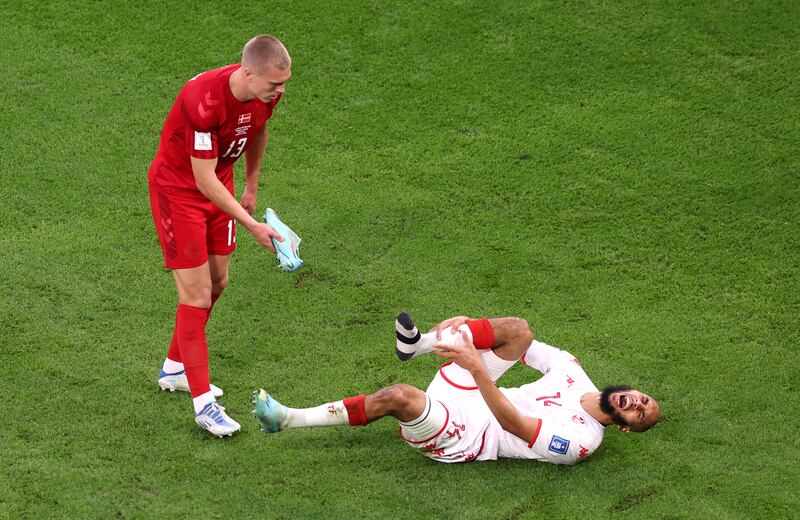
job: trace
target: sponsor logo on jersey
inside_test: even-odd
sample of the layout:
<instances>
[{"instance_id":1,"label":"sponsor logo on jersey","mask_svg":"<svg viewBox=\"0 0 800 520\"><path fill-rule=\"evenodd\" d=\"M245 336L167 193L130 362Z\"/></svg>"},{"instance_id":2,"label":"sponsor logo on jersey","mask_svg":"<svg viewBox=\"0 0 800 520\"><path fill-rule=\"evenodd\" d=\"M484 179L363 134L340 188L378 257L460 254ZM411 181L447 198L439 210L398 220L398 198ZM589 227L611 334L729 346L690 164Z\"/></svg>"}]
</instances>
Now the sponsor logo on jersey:
<instances>
[{"instance_id":1,"label":"sponsor logo on jersey","mask_svg":"<svg viewBox=\"0 0 800 520\"><path fill-rule=\"evenodd\" d=\"M554 435L551 439L548 450L555 453L563 455L566 454L570 444L570 441L561 437Z\"/></svg>"},{"instance_id":2,"label":"sponsor logo on jersey","mask_svg":"<svg viewBox=\"0 0 800 520\"><path fill-rule=\"evenodd\" d=\"M579 455L578 458L581 459L588 455L588 448L584 447L581 445L579 445L580 447Z\"/></svg>"},{"instance_id":3,"label":"sponsor logo on jersey","mask_svg":"<svg viewBox=\"0 0 800 520\"><path fill-rule=\"evenodd\" d=\"M245 124L250 122L251 118L251 113L247 113L245 114L241 114L238 118L238 124L240 125Z\"/></svg>"},{"instance_id":4,"label":"sponsor logo on jersey","mask_svg":"<svg viewBox=\"0 0 800 520\"><path fill-rule=\"evenodd\" d=\"M194 131L194 149L198 151L212 151L212 144L211 133L207 132L200 132Z\"/></svg>"},{"instance_id":5,"label":"sponsor logo on jersey","mask_svg":"<svg viewBox=\"0 0 800 520\"><path fill-rule=\"evenodd\" d=\"M573 378L572 379L570 375L567 375L567 380L568 387L571 387L574 383L575 382Z\"/></svg>"},{"instance_id":6,"label":"sponsor logo on jersey","mask_svg":"<svg viewBox=\"0 0 800 520\"><path fill-rule=\"evenodd\" d=\"M238 127L235 129L235 133L238 137L239 136L246 134L249 129L252 125L245 125L247 126Z\"/></svg>"},{"instance_id":7,"label":"sponsor logo on jersey","mask_svg":"<svg viewBox=\"0 0 800 520\"><path fill-rule=\"evenodd\" d=\"M572 417L572 421L578 424L585 424L585 422L584 418L578 415L573 415Z\"/></svg>"}]
</instances>

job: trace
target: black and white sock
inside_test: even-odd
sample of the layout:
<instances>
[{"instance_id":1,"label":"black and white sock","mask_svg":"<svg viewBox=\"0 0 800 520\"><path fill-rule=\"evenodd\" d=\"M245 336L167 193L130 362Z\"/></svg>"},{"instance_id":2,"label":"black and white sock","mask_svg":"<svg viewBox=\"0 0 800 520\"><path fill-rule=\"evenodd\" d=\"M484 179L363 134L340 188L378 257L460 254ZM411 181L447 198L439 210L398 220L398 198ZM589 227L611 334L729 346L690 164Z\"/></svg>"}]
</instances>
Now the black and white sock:
<instances>
[{"instance_id":1,"label":"black and white sock","mask_svg":"<svg viewBox=\"0 0 800 520\"><path fill-rule=\"evenodd\" d=\"M433 347L436 342L436 338L435 333L420 334L411 317L408 313L402 312L397 316L395 324L396 332L396 355L400 360L405 361L415 356L434 351Z\"/></svg>"}]
</instances>

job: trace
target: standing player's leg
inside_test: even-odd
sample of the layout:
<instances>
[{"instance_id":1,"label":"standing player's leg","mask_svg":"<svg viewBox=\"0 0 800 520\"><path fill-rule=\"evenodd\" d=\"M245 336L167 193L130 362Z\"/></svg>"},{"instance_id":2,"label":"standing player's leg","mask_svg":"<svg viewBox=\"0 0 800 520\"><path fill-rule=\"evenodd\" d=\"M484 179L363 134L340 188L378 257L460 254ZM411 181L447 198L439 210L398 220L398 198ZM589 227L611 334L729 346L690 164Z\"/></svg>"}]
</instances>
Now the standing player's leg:
<instances>
[{"instance_id":1,"label":"standing player's leg","mask_svg":"<svg viewBox=\"0 0 800 520\"><path fill-rule=\"evenodd\" d=\"M300 409L289 408L281 404L262 389L254 393L254 403L256 407L253 412L261 423L263 431L273 433L289 428L322 426L350 425L355 426L364 425L386 416L396 417L402 423L411 422L423 415L430 402L424 392L409 385L399 384L379 390L369 395L361 395L323 404L315 407Z\"/></svg>"},{"instance_id":2,"label":"standing player's leg","mask_svg":"<svg viewBox=\"0 0 800 520\"><path fill-rule=\"evenodd\" d=\"M209 379L208 348L205 332L205 328L212 302L212 280L209 261L198 267L186 269L172 269L179 297L177 328L178 343L192 397L198 425L218 436L231 435L240 429L240 425L231 419L217 403L212 391Z\"/></svg>"},{"instance_id":3,"label":"standing player's leg","mask_svg":"<svg viewBox=\"0 0 800 520\"><path fill-rule=\"evenodd\" d=\"M211 280L211 305L209 308L209 317L215 304L227 286L229 281L228 270L232 254L220 255L209 254L209 265Z\"/></svg>"},{"instance_id":4,"label":"standing player's leg","mask_svg":"<svg viewBox=\"0 0 800 520\"><path fill-rule=\"evenodd\" d=\"M209 262L209 254L231 254L234 248L233 225L222 224L223 228L218 234L226 233L225 237L219 237L223 247L214 242L214 248L209 247L209 230L214 226L219 227L219 210L211 202L183 196L175 192L161 189L151 181L149 185L152 214L164 257L164 266L172 270L178 295L174 341L168 356L171 363L165 363L168 373L159 375L159 385L164 389L188 389L192 395L195 411L195 420L198 425L217 436L230 435L239 430L241 426L226 415L223 408L216 403L214 390L221 394L219 389L212 390L208 375L208 348L205 335L205 327L212 300L211 296L213 284ZM183 374L176 370L182 368Z\"/></svg>"},{"instance_id":5,"label":"standing player's leg","mask_svg":"<svg viewBox=\"0 0 800 520\"><path fill-rule=\"evenodd\" d=\"M225 280L218 280L215 284L214 271L211 266L220 264L218 257L209 256L209 262L196 268L190 269L172 270L179 296L179 304L192 305L184 302L193 301L199 309L206 304L206 300L196 294L191 296L192 291L198 291L191 286L199 283L192 280L196 277L190 272L197 268L200 281L211 277L211 296L210 305L206 312L206 322L217 298L227 283L227 263L225 267ZM178 318L181 312L176 312L176 322L172 338L167 355L158 378L158 383L162 390L192 392L178 341ZM210 390L214 398L222 396L224 392L218 387L209 383ZM179 278L177 271L184 273ZM218 291L215 295L215 285Z\"/></svg>"},{"instance_id":6,"label":"standing player's leg","mask_svg":"<svg viewBox=\"0 0 800 520\"><path fill-rule=\"evenodd\" d=\"M178 314L176 311L176 321L172 337L167 354L158 377L158 384L162 390L191 392L183 361L178 344L177 324L178 318ZM224 393L222 389L211 383L210 388L214 397L221 397ZM207 321L218 295L214 295L212 287L212 301L211 306L207 311Z\"/></svg>"},{"instance_id":7,"label":"standing player's leg","mask_svg":"<svg viewBox=\"0 0 800 520\"><path fill-rule=\"evenodd\" d=\"M176 391L174 390L190 391L177 339L177 314L176 317L176 325L166 358L159 376L159 384L163 390ZM227 286L228 280L228 266L232 255L209 255L208 265L211 279L211 302L207 312L207 322L210 317L213 307ZM214 397L221 397L225 392L211 383L210 387Z\"/></svg>"},{"instance_id":8,"label":"standing player's leg","mask_svg":"<svg viewBox=\"0 0 800 520\"><path fill-rule=\"evenodd\" d=\"M149 186L151 208L156 229L164 258L164 266L170 269L197 268L203 271L202 276L208 277L207 269L202 267L208 260L206 243L207 223L207 204L188 199L163 191L151 182ZM189 385L178 340L178 330L179 312L176 312L175 325L168 352L157 381L162 390L190 392ZM211 384L211 392L217 397L222 395L222 390Z\"/></svg>"},{"instance_id":9,"label":"standing player's leg","mask_svg":"<svg viewBox=\"0 0 800 520\"><path fill-rule=\"evenodd\" d=\"M173 274L179 298L176 327L179 348L195 405L195 412L199 411L214 396L204 394L210 393L210 384L208 374L208 350L205 335L205 326L211 304L211 280L209 264L207 262L198 267L186 269L173 269Z\"/></svg>"}]
</instances>

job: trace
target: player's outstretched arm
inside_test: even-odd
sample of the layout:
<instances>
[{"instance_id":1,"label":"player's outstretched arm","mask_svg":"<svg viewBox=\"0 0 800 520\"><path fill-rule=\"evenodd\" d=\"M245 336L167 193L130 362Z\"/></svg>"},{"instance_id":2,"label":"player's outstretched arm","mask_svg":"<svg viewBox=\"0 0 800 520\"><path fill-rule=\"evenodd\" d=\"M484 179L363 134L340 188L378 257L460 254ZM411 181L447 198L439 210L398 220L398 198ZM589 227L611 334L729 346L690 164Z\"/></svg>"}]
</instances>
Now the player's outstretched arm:
<instances>
[{"instance_id":1,"label":"player's outstretched arm","mask_svg":"<svg viewBox=\"0 0 800 520\"><path fill-rule=\"evenodd\" d=\"M192 157L191 162L196 183L200 192L204 195L223 211L234 218L248 229L261 245L275 251L274 247L271 242L272 236L282 242L284 238L267 224L257 222L236 200L216 176L215 170L217 159L199 159Z\"/></svg>"},{"instance_id":2,"label":"player's outstretched arm","mask_svg":"<svg viewBox=\"0 0 800 520\"><path fill-rule=\"evenodd\" d=\"M502 428L512 434L529 443L536 438L541 424L540 419L525 416L521 415L500 390L495 386L467 334L462 332L464 346L456 346L444 344L437 344L435 352L439 356L451 359L460 366L472 374L484 400Z\"/></svg>"}]
</instances>

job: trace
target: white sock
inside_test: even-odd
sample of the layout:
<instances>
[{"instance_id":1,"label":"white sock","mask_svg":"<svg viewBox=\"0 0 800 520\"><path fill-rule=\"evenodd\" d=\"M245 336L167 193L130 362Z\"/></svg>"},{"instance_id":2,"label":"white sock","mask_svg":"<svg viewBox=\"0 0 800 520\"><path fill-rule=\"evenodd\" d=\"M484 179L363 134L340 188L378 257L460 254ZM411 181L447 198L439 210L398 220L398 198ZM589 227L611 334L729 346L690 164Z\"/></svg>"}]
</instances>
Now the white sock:
<instances>
[{"instance_id":1,"label":"white sock","mask_svg":"<svg viewBox=\"0 0 800 520\"><path fill-rule=\"evenodd\" d=\"M452 334L449 329L442 331L442 336L441 340L437 340L435 331L430 332L420 335L418 341L412 344L407 344L398 340L396 343L397 349L406 354L412 354L413 357L435 351L434 346L438 343L444 343L453 345L456 344L462 345L463 341L459 332ZM463 326L458 330L466 330L471 335L468 327Z\"/></svg>"},{"instance_id":2,"label":"white sock","mask_svg":"<svg viewBox=\"0 0 800 520\"><path fill-rule=\"evenodd\" d=\"M349 425L349 416L342 400L324 404L316 407L300 409L287 408L287 416L285 424L280 425L284 428L298 428L312 426L324 426Z\"/></svg>"},{"instance_id":3,"label":"white sock","mask_svg":"<svg viewBox=\"0 0 800 520\"><path fill-rule=\"evenodd\" d=\"M184 370L184 366L182 362L174 361L166 357L164 363L162 367L162 371L169 374L173 374Z\"/></svg>"},{"instance_id":4,"label":"white sock","mask_svg":"<svg viewBox=\"0 0 800 520\"><path fill-rule=\"evenodd\" d=\"M417 343L413 345L414 349L414 356L419 355L427 353L433 352L434 346L438 341L436 338L435 332L428 332L420 335L420 339Z\"/></svg>"},{"instance_id":5,"label":"white sock","mask_svg":"<svg viewBox=\"0 0 800 520\"><path fill-rule=\"evenodd\" d=\"M199 413L207 404L211 402L216 402L212 392L209 391L194 398L193 397L193 402L195 414Z\"/></svg>"},{"instance_id":6,"label":"white sock","mask_svg":"<svg viewBox=\"0 0 800 520\"><path fill-rule=\"evenodd\" d=\"M480 358L486 367L490 377L495 382L500 379L505 372L515 364L518 360L505 360L496 355L493 350L489 349L479 351Z\"/></svg>"},{"instance_id":7,"label":"white sock","mask_svg":"<svg viewBox=\"0 0 800 520\"><path fill-rule=\"evenodd\" d=\"M426 353L434 351L434 344L441 343L454 346L463 346L464 342L461 333L466 331L468 338L472 339L472 332L466 324L460 326L456 332L451 332L451 328L447 328L441 332L441 339L437 341L435 331L421 335L419 353Z\"/></svg>"}]
</instances>

